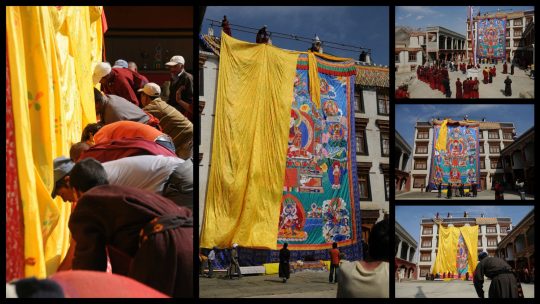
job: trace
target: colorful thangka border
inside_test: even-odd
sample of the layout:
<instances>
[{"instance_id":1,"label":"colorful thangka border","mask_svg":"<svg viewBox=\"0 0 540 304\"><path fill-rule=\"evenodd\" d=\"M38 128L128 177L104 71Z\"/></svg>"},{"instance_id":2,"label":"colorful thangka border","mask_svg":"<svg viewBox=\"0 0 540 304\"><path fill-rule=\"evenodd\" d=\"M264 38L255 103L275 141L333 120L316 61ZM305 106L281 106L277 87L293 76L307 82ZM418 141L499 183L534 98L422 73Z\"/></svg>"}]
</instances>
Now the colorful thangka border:
<instances>
[{"instance_id":1,"label":"colorful thangka border","mask_svg":"<svg viewBox=\"0 0 540 304\"><path fill-rule=\"evenodd\" d=\"M447 135L446 150L439 151L435 148L438 140L441 128L440 124L434 124L434 135L432 159L430 174L429 185L431 189L436 189L436 185L441 182L445 189L449 182L455 185L459 183L463 183L465 187L469 187L472 183L478 184L480 178L479 163L479 141L478 137L479 131L478 124L459 124L447 125Z\"/></svg>"},{"instance_id":2,"label":"colorful thangka border","mask_svg":"<svg viewBox=\"0 0 540 304\"><path fill-rule=\"evenodd\" d=\"M481 59L483 58L504 60L506 57L506 18L489 18L485 19L477 20L477 57Z\"/></svg>"},{"instance_id":3,"label":"colorful thangka border","mask_svg":"<svg viewBox=\"0 0 540 304\"><path fill-rule=\"evenodd\" d=\"M360 243L361 233L359 199L354 148L355 144L354 111L353 103L354 99L355 70L354 62L333 62L317 57L317 64L321 92L319 108L310 97L308 62L307 55L302 54L298 59L297 72L294 88L294 99L291 110L289 138L286 163L286 171L278 231L278 247L287 242L290 250L328 250L333 242L337 242L342 252L347 251L346 247ZM348 259L361 257L361 247L355 246L347 255Z\"/></svg>"}]
</instances>

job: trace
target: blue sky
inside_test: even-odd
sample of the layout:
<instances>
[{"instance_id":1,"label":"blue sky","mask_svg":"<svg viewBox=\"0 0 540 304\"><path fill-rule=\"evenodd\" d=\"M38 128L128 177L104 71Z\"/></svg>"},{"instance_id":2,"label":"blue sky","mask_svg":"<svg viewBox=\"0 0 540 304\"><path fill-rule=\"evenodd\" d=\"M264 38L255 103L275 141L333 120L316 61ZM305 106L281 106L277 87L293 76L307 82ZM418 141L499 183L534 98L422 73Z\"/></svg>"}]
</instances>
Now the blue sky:
<instances>
[{"instance_id":1,"label":"blue sky","mask_svg":"<svg viewBox=\"0 0 540 304\"><path fill-rule=\"evenodd\" d=\"M518 136L524 133L525 131L534 126L534 105L518 104L506 104L502 105L488 104L460 104L456 105L438 104L396 104L395 108L396 112L396 119L395 123L396 129L412 148L414 143L414 129L416 121L429 121L431 118L439 116L443 118L448 116L456 120L461 119L467 114L469 119L476 120L480 120L485 117L486 121L503 122L513 122Z\"/></svg>"},{"instance_id":2,"label":"blue sky","mask_svg":"<svg viewBox=\"0 0 540 304\"><path fill-rule=\"evenodd\" d=\"M312 38L317 34L322 41L328 41L363 47L372 49L372 61L376 64L388 65L389 53L389 15L387 6L369 7L296 7L291 6L245 7L239 6L217 7L208 6L206 10L205 17L201 31L206 34L210 23L206 18L222 21L225 14L230 23L255 28L260 28L264 25L268 25L268 31L272 31L305 37ZM272 43L279 47L292 50L306 51L312 44L287 39L273 38ZM324 52L339 56L357 59L360 54L331 48L325 48L323 43ZM232 32L233 37L250 42L255 42L255 34L235 31L233 27ZM214 26L214 34L220 35L221 28Z\"/></svg>"},{"instance_id":3,"label":"blue sky","mask_svg":"<svg viewBox=\"0 0 540 304\"><path fill-rule=\"evenodd\" d=\"M467 18L467 6L396 6L396 19L395 21L396 25L410 26L414 28L421 28L429 26L441 26L462 34L465 35L466 29L465 23ZM535 9L533 6L474 6L473 8L476 15L479 9L481 13L486 13L495 12L499 9L502 11L507 11L511 9L514 11L529 10Z\"/></svg>"},{"instance_id":4,"label":"blue sky","mask_svg":"<svg viewBox=\"0 0 540 304\"><path fill-rule=\"evenodd\" d=\"M453 206L442 205L438 206L396 206L395 209L396 215L395 219L417 242L420 234L420 222L422 218L434 218L437 212L439 212L441 216L446 217L448 212L453 213L453 217L463 216L464 211L467 211L471 217L479 217L482 212L485 217L510 217L514 226L518 224L528 212L530 212L534 207L533 205L527 206Z\"/></svg>"}]
</instances>

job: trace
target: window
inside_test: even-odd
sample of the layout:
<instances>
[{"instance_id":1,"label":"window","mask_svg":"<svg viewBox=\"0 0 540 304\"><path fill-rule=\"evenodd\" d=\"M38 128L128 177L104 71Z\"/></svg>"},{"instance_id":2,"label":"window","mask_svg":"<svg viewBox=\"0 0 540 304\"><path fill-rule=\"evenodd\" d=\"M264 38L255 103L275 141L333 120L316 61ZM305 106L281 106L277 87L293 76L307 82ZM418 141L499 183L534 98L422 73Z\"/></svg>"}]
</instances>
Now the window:
<instances>
[{"instance_id":1,"label":"window","mask_svg":"<svg viewBox=\"0 0 540 304\"><path fill-rule=\"evenodd\" d=\"M496 227L495 227L489 226L491 227L486 227L486 233L496 233Z\"/></svg>"},{"instance_id":2,"label":"window","mask_svg":"<svg viewBox=\"0 0 540 304\"><path fill-rule=\"evenodd\" d=\"M491 247L497 246L497 242L496 238L488 238L487 241L487 245Z\"/></svg>"},{"instance_id":3,"label":"window","mask_svg":"<svg viewBox=\"0 0 540 304\"><path fill-rule=\"evenodd\" d=\"M399 54L395 54L395 62L398 63L400 62L399 58Z\"/></svg>"},{"instance_id":4,"label":"window","mask_svg":"<svg viewBox=\"0 0 540 304\"><path fill-rule=\"evenodd\" d=\"M429 132L427 131L418 131L417 135L417 139L429 139Z\"/></svg>"},{"instance_id":5,"label":"window","mask_svg":"<svg viewBox=\"0 0 540 304\"><path fill-rule=\"evenodd\" d=\"M478 134L478 138L481 139L483 139L483 131L481 130L479 130Z\"/></svg>"},{"instance_id":6,"label":"window","mask_svg":"<svg viewBox=\"0 0 540 304\"><path fill-rule=\"evenodd\" d=\"M504 133L503 134L503 139L510 140L512 140L512 133L506 132Z\"/></svg>"},{"instance_id":7,"label":"window","mask_svg":"<svg viewBox=\"0 0 540 304\"><path fill-rule=\"evenodd\" d=\"M425 177L414 177L413 186L413 188L422 188L424 187Z\"/></svg>"},{"instance_id":8,"label":"window","mask_svg":"<svg viewBox=\"0 0 540 304\"><path fill-rule=\"evenodd\" d=\"M370 185L369 180L369 174L359 174L358 177L359 186L360 194L360 199L366 200L367 201L371 201Z\"/></svg>"},{"instance_id":9,"label":"window","mask_svg":"<svg viewBox=\"0 0 540 304\"><path fill-rule=\"evenodd\" d=\"M489 148L489 152L493 154L494 153L500 153L500 146L498 145L490 145Z\"/></svg>"},{"instance_id":10,"label":"window","mask_svg":"<svg viewBox=\"0 0 540 304\"><path fill-rule=\"evenodd\" d=\"M416 62L417 59L416 52L409 52L409 62Z\"/></svg>"},{"instance_id":11,"label":"window","mask_svg":"<svg viewBox=\"0 0 540 304\"><path fill-rule=\"evenodd\" d=\"M362 91L356 91L355 94L355 112L360 113L365 113Z\"/></svg>"},{"instance_id":12,"label":"window","mask_svg":"<svg viewBox=\"0 0 540 304\"><path fill-rule=\"evenodd\" d=\"M516 26L522 26L523 22L522 24L522 19L514 19L513 21L513 25Z\"/></svg>"},{"instance_id":13,"label":"window","mask_svg":"<svg viewBox=\"0 0 540 304\"><path fill-rule=\"evenodd\" d=\"M422 247L425 248L430 248L432 244L432 243L431 239L425 239L427 240L423 240L422 243Z\"/></svg>"},{"instance_id":14,"label":"window","mask_svg":"<svg viewBox=\"0 0 540 304\"><path fill-rule=\"evenodd\" d=\"M478 247L482 247L482 240L480 236L478 239L478 244L477 245Z\"/></svg>"},{"instance_id":15,"label":"window","mask_svg":"<svg viewBox=\"0 0 540 304\"><path fill-rule=\"evenodd\" d=\"M368 155L365 130L357 130L356 135L356 154L361 155Z\"/></svg>"},{"instance_id":16,"label":"window","mask_svg":"<svg viewBox=\"0 0 540 304\"><path fill-rule=\"evenodd\" d=\"M388 91L384 90L377 90L377 103L378 107L377 107L379 116L380 115L389 115L389 98Z\"/></svg>"},{"instance_id":17,"label":"window","mask_svg":"<svg viewBox=\"0 0 540 304\"><path fill-rule=\"evenodd\" d=\"M389 199L390 181L389 177L387 174L384 178L385 182L385 201L388 201Z\"/></svg>"},{"instance_id":18,"label":"window","mask_svg":"<svg viewBox=\"0 0 540 304\"><path fill-rule=\"evenodd\" d=\"M417 145L416 148L416 154L427 154L428 152L428 146L426 145Z\"/></svg>"},{"instance_id":19,"label":"window","mask_svg":"<svg viewBox=\"0 0 540 304\"><path fill-rule=\"evenodd\" d=\"M433 233L433 228L431 227L424 227L423 230L423 234L426 235L432 235Z\"/></svg>"},{"instance_id":20,"label":"window","mask_svg":"<svg viewBox=\"0 0 540 304\"><path fill-rule=\"evenodd\" d=\"M506 42L506 47L509 48L510 46L510 42L508 39Z\"/></svg>"},{"instance_id":21,"label":"window","mask_svg":"<svg viewBox=\"0 0 540 304\"><path fill-rule=\"evenodd\" d=\"M483 154L485 153L484 148L483 142L480 142L479 147L480 153Z\"/></svg>"},{"instance_id":22,"label":"window","mask_svg":"<svg viewBox=\"0 0 540 304\"><path fill-rule=\"evenodd\" d=\"M510 30L511 29L507 28L506 33L506 37L510 37Z\"/></svg>"},{"instance_id":23,"label":"window","mask_svg":"<svg viewBox=\"0 0 540 304\"><path fill-rule=\"evenodd\" d=\"M499 132L497 131L489 131L488 134L488 139L499 139Z\"/></svg>"},{"instance_id":24,"label":"window","mask_svg":"<svg viewBox=\"0 0 540 304\"><path fill-rule=\"evenodd\" d=\"M481 158L480 161L480 169L485 169L485 158Z\"/></svg>"},{"instance_id":25,"label":"window","mask_svg":"<svg viewBox=\"0 0 540 304\"><path fill-rule=\"evenodd\" d=\"M497 158L494 158L490 159L490 168L493 169L501 168L501 166L497 163L499 163L499 159Z\"/></svg>"},{"instance_id":26,"label":"window","mask_svg":"<svg viewBox=\"0 0 540 304\"><path fill-rule=\"evenodd\" d=\"M522 34L522 30L514 30L514 37L520 37Z\"/></svg>"},{"instance_id":27,"label":"window","mask_svg":"<svg viewBox=\"0 0 540 304\"><path fill-rule=\"evenodd\" d=\"M516 47L520 47L521 45L521 41L517 39L515 40L514 41L513 46Z\"/></svg>"},{"instance_id":28,"label":"window","mask_svg":"<svg viewBox=\"0 0 540 304\"><path fill-rule=\"evenodd\" d=\"M389 145L390 147L389 138L389 134L387 133L381 133L381 155L384 156L389 156Z\"/></svg>"},{"instance_id":29,"label":"window","mask_svg":"<svg viewBox=\"0 0 540 304\"><path fill-rule=\"evenodd\" d=\"M417 159L419 160L415 160L415 162L414 169L423 170L427 169L427 160L423 159Z\"/></svg>"},{"instance_id":30,"label":"window","mask_svg":"<svg viewBox=\"0 0 540 304\"><path fill-rule=\"evenodd\" d=\"M422 253L420 259L422 261L431 261L431 254L429 253Z\"/></svg>"},{"instance_id":31,"label":"window","mask_svg":"<svg viewBox=\"0 0 540 304\"><path fill-rule=\"evenodd\" d=\"M506 226L500 226L500 233L507 233L508 227Z\"/></svg>"}]
</instances>

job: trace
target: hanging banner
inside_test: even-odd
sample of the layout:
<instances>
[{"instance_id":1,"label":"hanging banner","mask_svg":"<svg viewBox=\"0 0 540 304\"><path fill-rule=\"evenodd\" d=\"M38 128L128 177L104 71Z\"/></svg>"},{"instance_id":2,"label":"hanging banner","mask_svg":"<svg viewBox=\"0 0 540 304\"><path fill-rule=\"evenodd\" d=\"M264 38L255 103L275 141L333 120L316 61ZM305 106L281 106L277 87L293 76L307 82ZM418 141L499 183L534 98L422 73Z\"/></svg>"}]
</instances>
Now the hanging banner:
<instances>
[{"instance_id":1,"label":"hanging banner","mask_svg":"<svg viewBox=\"0 0 540 304\"><path fill-rule=\"evenodd\" d=\"M479 19L477 22L477 58L497 59L504 60L506 57L506 18L489 18L487 19Z\"/></svg>"}]
</instances>

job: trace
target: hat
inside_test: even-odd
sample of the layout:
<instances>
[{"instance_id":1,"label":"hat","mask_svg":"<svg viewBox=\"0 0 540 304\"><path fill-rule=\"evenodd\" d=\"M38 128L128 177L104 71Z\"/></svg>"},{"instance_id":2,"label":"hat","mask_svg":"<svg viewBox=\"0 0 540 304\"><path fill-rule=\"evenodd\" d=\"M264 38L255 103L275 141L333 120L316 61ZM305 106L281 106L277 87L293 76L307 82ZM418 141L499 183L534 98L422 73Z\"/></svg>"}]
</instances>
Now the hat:
<instances>
[{"instance_id":1,"label":"hat","mask_svg":"<svg viewBox=\"0 0 540 304\"><path fill-rule=\"evenodd\" d=\"M52 193L52 198L56 198L56 183L70 173L73 168L75 164L72 160L64 156L62 156L57 158L53 160L54 172L54 187Z\"/></svg>"},{"instance_id":2,"label":"hat","mask_svg":"<svg viewBox=\"0 0 540 304\"><path fill-rule=\"evenodd\" d=\"M151 82L146 84L145 84L143 88L139 89L138 92L142 92L147 95L153 97L159 97L161 93L161 89L160 86L155 83Z\"/></svg>"},{"instance_id":3,"label":"hat","mask_svg":"<svg viewBox=\"0 0 540 304\"><path fill-rule=\"evenodd\" d=\"M174 65L180 64L184 65L185 61L183 57L184 56L176 55L172 57L169 62L165 63L166 66L176 66Z\"/></svg>"},{"instance_id":4,"label":"hat","mask_svg":"<svg viewBox=\"0 0 540 304\"><path fill-rule=\"evenodd\" d=\"M100 62L95 66L93 74L93 79L94 85L98 83L99 83L102 78L110 73L112 69L110 64L107 62Z\"/></svg>"},{"instance_id":5,"label":"hat","mask_svg":"<svg viewBox=\"0 0 540 304\"><path fill-rule=\"evenodd\" d=\"M118 59L114 64L113 68L128 68L128 62L122 59Z\"/></svg>"},{"instance_id":6,"label":"hat","mask_svg":"<svg viewBox=\"0 0 540 304\"><path fill-rule=\"evenodd\" d=\"M488 253L484 251L482 252L478 255L478 260L480 261L488 256Z\"/></svg>"}]
</instances>

